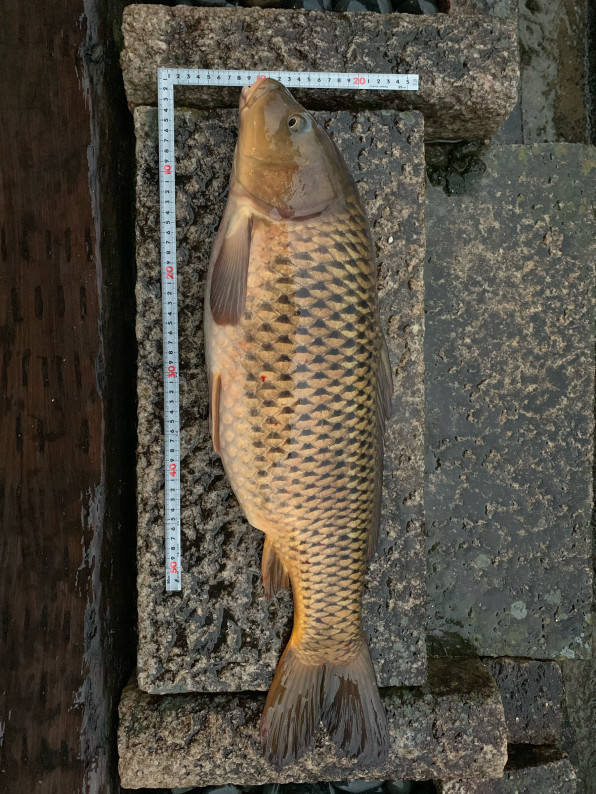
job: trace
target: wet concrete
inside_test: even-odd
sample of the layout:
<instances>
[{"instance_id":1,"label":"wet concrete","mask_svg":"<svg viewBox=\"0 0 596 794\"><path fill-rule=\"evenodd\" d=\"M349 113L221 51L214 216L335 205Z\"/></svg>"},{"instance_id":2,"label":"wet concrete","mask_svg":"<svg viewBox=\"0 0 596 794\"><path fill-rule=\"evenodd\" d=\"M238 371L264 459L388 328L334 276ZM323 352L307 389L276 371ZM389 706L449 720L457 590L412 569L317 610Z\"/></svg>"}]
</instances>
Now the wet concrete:
<instances>
[{"instance_id":1,"label":"wet concrete","mask_svg":"<svg viewBox=\"0 0 596 794\"><path fill-rule=\"evenodd\" d=\"M596 252L592 204L596 190L596 158L591 147L564 144L526 146L501 146L464 152L445 181L458 178L449 197L442 186L427 189L426 337L427 393L427 477L425 493L428 562L428 628L432 634L457 633L481 655L514 655L537 658L587 658L591 652L591 609L592 599L591 540L593 399L592 290Z\"/></svg>"}]
</instances>

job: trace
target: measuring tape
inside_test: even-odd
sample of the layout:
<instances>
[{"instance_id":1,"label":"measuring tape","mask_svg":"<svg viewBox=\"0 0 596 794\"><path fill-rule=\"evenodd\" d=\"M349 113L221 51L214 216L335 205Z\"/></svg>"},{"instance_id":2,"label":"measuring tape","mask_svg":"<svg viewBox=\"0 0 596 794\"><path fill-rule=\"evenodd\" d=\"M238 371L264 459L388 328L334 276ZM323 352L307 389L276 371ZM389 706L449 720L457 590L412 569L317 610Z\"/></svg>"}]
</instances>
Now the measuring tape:
<instances>
[{"instance_id":1,"label":"measuring tape","mask_svg":"<svg viewBox=\"0 0 596 794\"><path fill-rule=\"evenodd\" d=\"M249 85L259 78L271 77L289 87L321 89L326 88L346 90L418 90L419 75L273 71L266 72L247 70L158 68L158 117L161 260L163 343L165 474L165 554L167 591L181 591L180 476L179 364L178 351L177 273L176 258L176 217L174 135L174 86L181 85L227 87Z\"/></svg>"}]
</instances>

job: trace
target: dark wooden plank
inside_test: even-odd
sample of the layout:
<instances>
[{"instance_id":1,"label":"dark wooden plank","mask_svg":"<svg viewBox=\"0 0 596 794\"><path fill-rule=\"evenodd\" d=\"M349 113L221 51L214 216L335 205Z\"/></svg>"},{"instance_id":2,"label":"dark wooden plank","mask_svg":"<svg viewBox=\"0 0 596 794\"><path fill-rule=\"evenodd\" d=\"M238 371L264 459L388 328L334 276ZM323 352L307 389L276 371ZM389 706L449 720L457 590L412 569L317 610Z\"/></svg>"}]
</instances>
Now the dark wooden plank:
<instances>
[{"instance_id":1,"label":"dark wooden plank","mask_svg":"<svg viewBox=\"0 0 596 794\"><path fill-rule=\"evenodd\" d=\"M130 281L121 281L131 244L125 208L130 199L130 180L117 181L130 162L130 148L120 127L127 124L109 22L119 13L119 3L73 0L56 3L6 1L3 6L0 76L0 435L3 444L0 465L0 606L2 622L0 669L0 789L12 792L116 792L114 712L120 687L131 662L131 612L119 605L132 602L134 567L132 561L134 521L125 520L133 484L125 469L133 424L126 414L132 383L120 354L131 359L130 304L120 295L130 294ZM125 308L116 306L114 286Z\"/></svg>"},{"instance_id":2,"label":"dark wooden plank","mask_svg":"<svg viewBox=\"0 0 596 794\"><path fill-rule=\"evenodd\" d=\"M590 142L596 146L596 4L592 3L588 3L587 10L587 30L586 53L587 81L587 94L588 98L587 107L587 111L589 119Z\"/></svg>"}]
</instances>

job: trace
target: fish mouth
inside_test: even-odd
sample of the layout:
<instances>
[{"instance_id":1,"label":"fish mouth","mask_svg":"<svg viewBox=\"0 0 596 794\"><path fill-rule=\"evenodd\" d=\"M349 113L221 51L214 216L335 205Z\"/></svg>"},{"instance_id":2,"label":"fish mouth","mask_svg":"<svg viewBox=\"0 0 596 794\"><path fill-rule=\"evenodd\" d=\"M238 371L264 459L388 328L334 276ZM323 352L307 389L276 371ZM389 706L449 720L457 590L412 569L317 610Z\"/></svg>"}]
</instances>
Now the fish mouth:
<instances>
[{"instance_id":1,"label":"fish mouth","mask_svg":"<svg viewBox=\"0 0 596 794\"><path fill-rule=\"evenodd\" d=\"M239 111L250 107L264 94L272 90L283 88L281 83L271 78L257 78L257 80L249 86L244 86L241 92L239 104Z\"/></svg>"}]
</instances>

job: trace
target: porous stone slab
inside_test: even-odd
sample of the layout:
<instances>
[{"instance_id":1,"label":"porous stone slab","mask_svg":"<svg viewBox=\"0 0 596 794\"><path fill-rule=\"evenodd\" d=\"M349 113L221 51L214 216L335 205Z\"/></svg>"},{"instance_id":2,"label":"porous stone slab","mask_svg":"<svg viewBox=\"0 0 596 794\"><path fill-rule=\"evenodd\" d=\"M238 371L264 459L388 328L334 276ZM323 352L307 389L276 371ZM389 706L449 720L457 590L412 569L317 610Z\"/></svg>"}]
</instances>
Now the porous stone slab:
<instances>
[{"instance_id":1,"label":"porous stone slab","mask_svg":"<svg viewBox=\"0 0 596 794\"><path fill-rule=\"evenodd\" d=\"M434 660L430 666L428 684L421 688L388 690L381 694L389 725L391 744L388 763L381 767L358 768L354 761L341 757L322 729L317 735L313 749L303 759L278 772L263 759L260 749L258 725L264 701L264 695L250 694L153 696L142 692L133 682L124 691L120 706L119 741L119 770L124 788L203 785L224 781L239 784L261 784L273 782L369 779L494 778L501 777L506 760L506 729L501 701L495 684L483 665L477 660Z\"/></svg>"},{"instance_id":2,"label":"porous stone slab","mask_svg":"<svg viewBox=\"0 0 596 794\"><path fill-rule=\"evenodd\" d=\"M561 736L563 685L561 669L556 662L507 658L485 659L485 664L496 682L502 697L507 725L509 743L523 743L535 745L556 744Z\"/></svg>"},{"instance_id":3,"label":"porous stone slab","mask_svg":"<svg viewBox=\"0 0 596 794\"><path fill-rule=\"evenodd\" d=\"M556 748L548 747L517 746L513 745L509 747L509 759L502 779L477 782L461 780L444 782L437 782L438 794L573 794L576 790L576 775L566 755Z\"/></svg>"},{"instance_id":4,"label":"porous stone slab","mask_svg":"<svg viewBox=\"0 0 596 794\"><path fill-rule=\"evenodd\" d=\"M426 341L427 389L427 440L426 523L428 538L428 619L431 632L464 639L482 656L516 655L537 658L583 658L590 655L592 590L590 517L592 503L593 405L594 383L592 295L596 246L593 209L596 191L596 155L593 148L576 145L499 146L479 154L476 178L463 185L464 192L447 196L438 186L427 191Z\"/></svg>"},{"instance_id":5,"label":"porous stone slab","mask_svg":"<svg viewBox=\"0 0 596 794\"><path fill-rule=\"evenodd\" d=\"M390 92L382 91L360 92L296 91L296 98L307 107L327 110L389 107L400 110L411 109L424 113L427 137L476 139L491 136L507 118L516 103L519 76L516 19L501 19L483 14L437 15L330 13L300 10L174 7L140 4L124 8L123 29L125 46L121 58L129 107L157 104L157 67L255 69L275 78L275 70L420 74L419 91ZM206 87L179 87L176 94L180 104L204 107L234 107L238 103L238 89L217 89Z\"/></svg>"},{"instance_id":6,"label":"porous stone slab","mask_svg":"<svg viewBox=\"0 0 596 794\"><path fill-rule=\"evenodd\" d=\"M447 0L448 9L448 13L453 16L461 14L484 14L501 19L507 19L514 18L518 10L518 4L517 0Z\"/></svg>"},{"instance_id":7,"label":"porous stone slab","mask_svg":"<svg viewBox=\"0 0 596 794\"><path fill-rule=\"evenodd\" d=\"M560 0L560 2L519 2L519 34L521 61L520 78L523 143L549 142L560 140L585 143L590 141L587 94L588 76L586 72L588 46L586 40L587 8L590 0Z\"/></svg>"},{"instance_id":8,"label":"porous stone slab","mask_svg":"<svg viewBox=\"0 0 596 794\"><path fill-rule=\"evenodd\" d=\"M161 293L159 259L159 208L156 110L139 107L135 112L137 160L138 516L138 604L139 626L138 678L140 687L152 693L266 690L291 628L292 596L284 591L268 605L263 595L260 560L264 535L246 523L212 447L208 429L208 402L203 343L203 296L205 275L215 233L223 212L236 134L237 112L180 110L175 117L177 237L178 245L182 524L182 592L166 594L164 581L163 402ZM380 685L416 685L425 681L425 564L423 526L423 430L424 422L423 355L424 165L422 116L382 111L356 114L338 113L316 115L339 146L356 180L369 217L378 260L382 324L387 337L395 382L394 415L387 427L382 525L378 551L371 563L364 595L364 621Z\"/></svg>"},{"instance_id":9,"label":"porous stone slab","mask_svg":"<svg viewBox=\"0 0 596 794\"><path fill-rule=\"evenodd\" d=\"M591 659L567 661L561 664L564 682L566 722L564 726L564 739L562 746L568 753L577 773L578 781L578 790L583 794L594 794L596 790L596 744L595 737L596 715L596 654Z\"/></svg>"}]
</instances>

